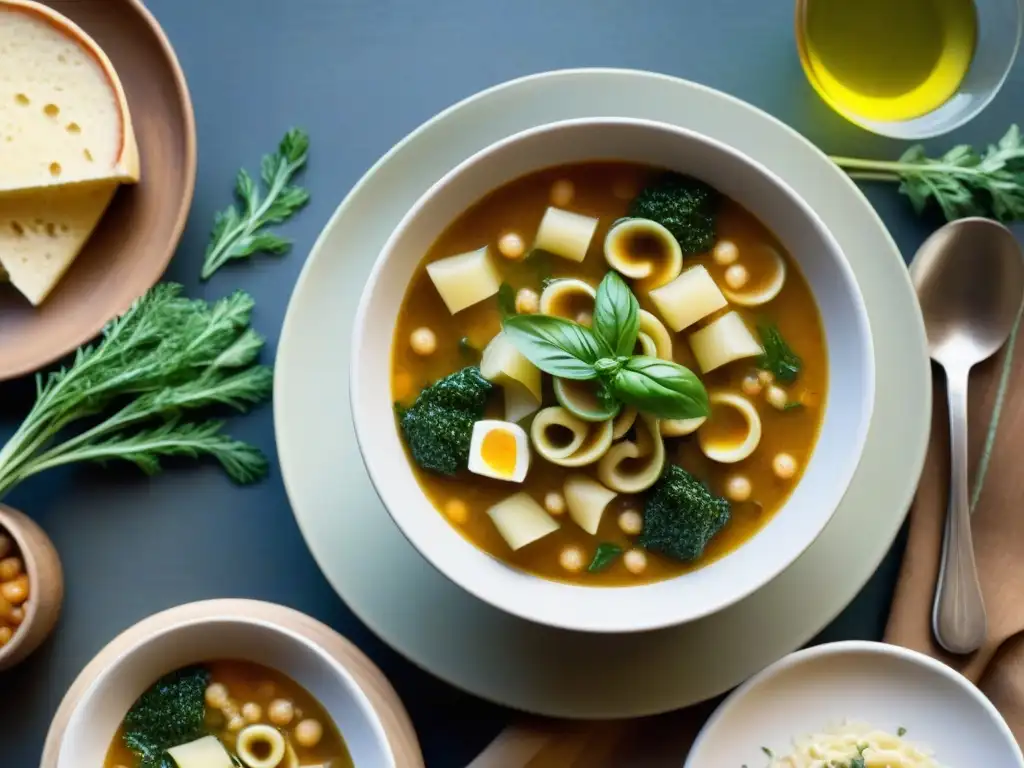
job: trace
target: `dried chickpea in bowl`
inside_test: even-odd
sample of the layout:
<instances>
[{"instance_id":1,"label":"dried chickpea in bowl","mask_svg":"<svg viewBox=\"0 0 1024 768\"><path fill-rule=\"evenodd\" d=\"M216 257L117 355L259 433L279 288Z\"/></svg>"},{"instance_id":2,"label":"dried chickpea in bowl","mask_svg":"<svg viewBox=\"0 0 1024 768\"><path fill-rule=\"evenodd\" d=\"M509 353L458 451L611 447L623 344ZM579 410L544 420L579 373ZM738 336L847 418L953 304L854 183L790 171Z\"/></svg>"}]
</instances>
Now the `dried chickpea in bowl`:
<instances>
[{"instance_id":1,"label":"dried chickpea in bowl","mask_svg":"<svg viewBox=\"0 0 1024 768\"><path fill-rule=\"evenodd\" d=\"M37 524L25 515L0 503L0 670L14 666L36 649L52 630L58 618L63 596L63 577L59 558L51 541Z\"/></svg>"}]
</instances>

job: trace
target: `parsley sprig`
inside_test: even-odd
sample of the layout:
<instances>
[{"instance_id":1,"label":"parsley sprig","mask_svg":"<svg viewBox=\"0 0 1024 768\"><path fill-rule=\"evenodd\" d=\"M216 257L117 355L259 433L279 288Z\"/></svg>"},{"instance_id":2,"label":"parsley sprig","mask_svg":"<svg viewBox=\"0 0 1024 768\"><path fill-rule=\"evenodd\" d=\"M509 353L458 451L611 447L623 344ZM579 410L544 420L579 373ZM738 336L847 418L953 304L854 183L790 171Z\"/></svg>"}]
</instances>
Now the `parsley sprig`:
<instances>
[{"instance_id":1,"label":"parsley sprig","mask_svg":"<svg viewBox=\"0 0 1024 768\"><path fill-rule=\"evenodd\" d=\"M1006 222L1024 220L1024 141L1017 125L1012 125L996 145L989 145L982 154L967 144L956 146L937 159L928 158L922 145L911 146L897 161L884 161L842 157L830 158L854 179L898 182L900 192L907 196L916 211L921 214L931 201L938 205L946 219L950 221L969 216L984 216Z\"/></svg>"},{"instance_id":2,"label":"parsley sprig","mask_svg":"<svg viewBox=\"0 0 1024 768\"><path fill-rule=\"evenodd\" d=\"M72 364L48 375L37 375L36 401L20 427L0 451L0 497L25 478L58 466L79 462L130 461L149 474L160 472L163 457L214 457L235 482L252 483L266 475L269 463L258 449L224 435L221 420L195 419L195 410L218 406L243 412L271 397L272 369L255 363L264 341L249 325L254 300L240 290L214 303L184 298L178 284L158 284L106 328L99 343L79 349Z\"/></svg>"},{"instance_id":3,"label":"parsley sprig","mask_svg":"<svg viewBox=\"0 0 1024 768\"><path fill-rule=\"evenodd\" d=\"M210 241L205 254L201 275L204 281L230 260L246 258L260 252L278 255L286 253L291 247L290 241L266 229L267 225L283 223L304 206L309 200L309 192L300 186L291 184L292 179L305 165L308 157L309 137L303 130L293 128L285 134L275 153L264 156L261 165L261 179L266 188L265 194L244 168L239 171L236 179L235 194L242 208L233 204L216 215Z\"/></svg>"}]
</instances>

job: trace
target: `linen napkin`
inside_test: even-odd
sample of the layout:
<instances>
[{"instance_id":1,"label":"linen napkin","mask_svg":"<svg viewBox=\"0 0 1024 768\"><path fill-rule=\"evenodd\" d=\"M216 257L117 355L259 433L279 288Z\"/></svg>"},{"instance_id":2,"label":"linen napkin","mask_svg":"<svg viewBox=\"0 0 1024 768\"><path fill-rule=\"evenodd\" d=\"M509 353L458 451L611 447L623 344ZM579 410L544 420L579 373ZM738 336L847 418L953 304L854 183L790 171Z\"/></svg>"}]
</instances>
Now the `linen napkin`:
<instances>
[{"instance_id":1,"label":"linen napkin","mask_svg":"<svg viewBox=\"0 0 1024 768\"><path fill-rule=\"evenodd\" d=\"M921 481L910 512L909 536L884 640L925 653L945 662L976 683L1006 718L1019 743L1024 743L1024 466L1024 394L1013 396L1024 388L1024 333L1015 332L999 354L973 368L969 386L969 462L972 490L983 475L972 522L977 563L988 616L988 639L980 651L962 658L945 653L934 641L931 629L931 612L938 574L947 505L949 470L949 433L944 376L934 369L932 428ZM715 701L654 718L596 723L575 723L535 720L507 728L468 768L679 768L702 725L719 701ZM990 437L991 415L1001 400L1000 415L994 435ZM988 461L981 461L989 442Z\"/></svg>"}]
</instances>

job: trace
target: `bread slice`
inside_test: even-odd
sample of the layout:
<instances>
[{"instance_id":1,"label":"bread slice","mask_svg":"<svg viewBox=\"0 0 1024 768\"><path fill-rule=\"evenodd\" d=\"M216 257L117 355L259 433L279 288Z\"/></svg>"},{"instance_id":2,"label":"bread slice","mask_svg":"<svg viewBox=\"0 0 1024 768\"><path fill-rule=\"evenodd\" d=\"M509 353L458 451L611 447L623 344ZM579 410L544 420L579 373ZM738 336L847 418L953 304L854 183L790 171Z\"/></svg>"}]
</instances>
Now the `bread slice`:
<instances>
[{"instance_id":1,"label":"bread slice","mask_svg":"<svg viewBox=\"0 0 1024 768\"><path fill-rule=\"evenodd\" d=\"M102 217L119 185L118 181L109 181L40 189L7 194L0 198L0 266L11 283L35 305L39 305L48 295L77 256Z\"/></svg>"},{"instance_id":2,"label":"bread slice","mask_svg":"<svg viewBox=\"0 0 1024 768\"><path fill-rule=\"evenodd\" d=\"M135 182L139 177L139 156L126 98L118 76L106 55L84 31L64 16L31 0L0 0L0 199L9 191L100 181Z\"/></svg>"}]
</instances>

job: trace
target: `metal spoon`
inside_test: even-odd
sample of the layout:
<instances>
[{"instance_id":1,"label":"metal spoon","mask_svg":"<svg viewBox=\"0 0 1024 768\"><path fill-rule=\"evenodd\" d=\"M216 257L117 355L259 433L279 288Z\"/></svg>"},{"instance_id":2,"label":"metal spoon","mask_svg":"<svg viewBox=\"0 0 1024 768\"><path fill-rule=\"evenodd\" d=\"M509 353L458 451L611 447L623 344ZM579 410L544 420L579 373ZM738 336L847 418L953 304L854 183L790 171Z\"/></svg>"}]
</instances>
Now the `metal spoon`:
<instances>
[{"instance_id":1,"label":"metal spoon","mask_svg":"<svg viewBox=\"0 0 1024 768\"><path fill-rule=\"evenodd\" d=\"M970 523L967 439L968 376L972 366L994 354L1006 341L1024 300L1024 254L1009 229L991 220L971 217L944 225L921 246L909 270L920 302L932 359L945 369L949 402L951 455L951 477L949 503L941 567L932 616L933 631L940 646L953 653L964 654L977 650L986 638L987 620L976 567Z\"/></svg>"}]
</instances>

